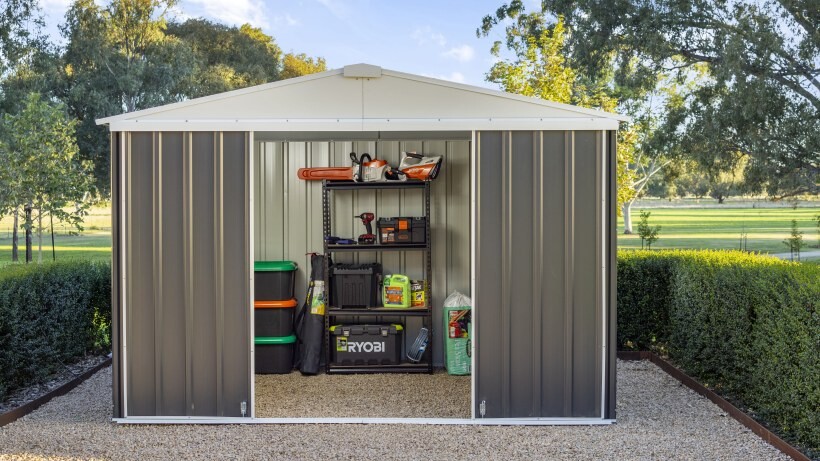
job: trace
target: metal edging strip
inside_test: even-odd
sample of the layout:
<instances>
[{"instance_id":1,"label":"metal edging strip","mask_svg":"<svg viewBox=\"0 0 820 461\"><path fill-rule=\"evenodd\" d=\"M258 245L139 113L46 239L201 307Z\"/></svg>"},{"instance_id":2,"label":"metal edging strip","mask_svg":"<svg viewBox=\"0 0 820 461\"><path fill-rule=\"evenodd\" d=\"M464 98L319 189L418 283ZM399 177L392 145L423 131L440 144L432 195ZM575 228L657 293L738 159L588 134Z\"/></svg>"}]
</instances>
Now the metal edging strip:
<instances>
[{"instance_id":1,"label":"metal edging strip","mask_svg":"<svg viewBox=\"0 0 820 461\"><path fill-rule=\"evenodd\" d=\"M121 303L121 333L122 341L120 354L122 354L122 378L121 382L123 399L122 404L122 413L124 417L128 416L128 397L127 392L128 388L127 371L127 312L126 305L127 297L126 295L128 287L126 282L127 272L126 257L128 253L126 244L128 240L127 237L126 216L130 211L130 207L126 207L126 199L129 195L128 181L126 179L126 165L128 156L126 150L130 140L130 132L123 132L120 137L121 149L121 163L120 168L121 172L120 215L121 224L120 241L121 287L120 291Z\"/></svg>"},{"instance_id":2,"label":"metal edging strip","mask_svg":"<svg viewBox=\"0 0 820 461\"><path fill-rule=\"evenodd\" d=\"M601 165L600 172L600 181L599 185L601 193L600 203L601 211L600 215L601 223L601 237L599 250L601 267L601 283L600 287L601 297L601 323L602 327L601 346L601 418L606 417L607 400L607 394L606 389L608 371L607 360L607 333L608 329L607 314L607 280L606 276L607 270L606 263L608 255L606 250L608 235L606 198L608 189L607 184L607 153L608 147L606 131L601 131L600 141L601 147L599 160Z\"/></svg>"},{"instance_id":3,"label":"metal edging strip","mask_svg":"<svg viewBox=\"0 0 820 461\"><path fill-rule=\"evenodd\" d=\"M254 131L249 131L247 140L248 144L246 152L247 164L246 174L248 179L246 185L247 189L247 218L248 228L247 232L248 242L248 256L249 304L248 308L250 313L249 316L249 362L250 390L249 401L250 417L255 419L255 355L254 342L255 332L253 302L255 297L254 276L254 215L255 211L254 198L255 194L254 183L254 166L255 152Z\"/></svg>"},{"instance_id":4,"label":"metal edging strip","mask_svg":"<svg viewBox=\"0 0 820 461\"><path fill-rule=\"evenodd\" d=\"M134 418L113 418L112 421L119 424L265 424L383 424L406 425L448 425L481 426L485 425L498 426L561 426L580 425L589 426L614 424L615 420L595 418L499 418L477 419L441 418L374 418L360 417L338 418L265 418L219 417L214 418L204 417L136 417Z\"/></svg>"},{"instance_id":5,"label":"metal edging strip","mask_svg":"<svg viewBox=\"0 0 820 461\"><path fill-rule=\"evenodd\" d=\"M478 300L475 295L476 293L476 253L477 231L477 141L479 135L474 129L471 133L470 162L470 177L471 181L470 188L470 247L471 255L470 264L471 268L470 279L470 296L473 304L472 319L472 336L470 345L471 361L471 406L470 410L471 420L476 420L475 414L477 394L476 354L477 348L477 324Z\"/></svg>"}]
</instances>

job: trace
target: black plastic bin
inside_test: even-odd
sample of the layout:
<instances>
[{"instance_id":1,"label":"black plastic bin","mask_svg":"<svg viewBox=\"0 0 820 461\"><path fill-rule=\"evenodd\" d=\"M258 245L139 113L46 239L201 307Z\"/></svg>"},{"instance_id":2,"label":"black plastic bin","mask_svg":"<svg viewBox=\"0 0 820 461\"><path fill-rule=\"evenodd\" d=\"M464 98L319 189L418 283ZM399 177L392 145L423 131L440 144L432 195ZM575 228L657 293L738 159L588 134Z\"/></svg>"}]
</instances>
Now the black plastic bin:
<instances>
[{"instance_id":1,"label":"black plastic bin","mask_svg":"<svg viewBox=\"0 0 820 461\"><path fill-rule=\"evenodd\" d=\"M292 334L291 335L282 337L255 337L255 374L285 374L289 373L293 370L294 352L296 336Z\"/></svg>"},{"instance_id":2,"label":"black plastic bin","mask_svg":"<svg viewBox=\"0 0 820 461\"><path fill-rule=\"evenodd\" d=\"M331 363L339 365L397 365L401 363L403 338L403 325L397 324L377 325L337 325L330 327L331 341Z\"/></svg>"},{"instance_id":3,"label":"black plastic bin","mask_svg":"<svg viewBox=\"0 0 820 461\"><path fill-rule=\"evenodd\" d=\"M380 263L369 263L367 264L334 264L331 268L331 306L341 308L367 308L380 306L380 293L379 283L382 272L382 267Z\"/></svg>"},{"instance_id":4,"label":"black plastic bin","mask_svg":"<svg viewBox=\"0 0 820 461\"><path fill-rule=\"evenodd\" d=\"M284 301L262 301L258 300L254 302L254 316L255 336L260 337L279 337L288 336L294 333L294 315L297 304L296 298Z\"/></svg>"},{"instance_id":5,"label":"black plastic bin","mask_svg":"<svg viewBox=\"0 0 820 461\"><path fill-rule=\"evenodd\" d=\"M267 301L278 300L289 300L294 298L295 275L298 268L297 263L290 261L256 261L254 264L254 296L255 300L263 300Z\"/></svg>"}]
</instances>

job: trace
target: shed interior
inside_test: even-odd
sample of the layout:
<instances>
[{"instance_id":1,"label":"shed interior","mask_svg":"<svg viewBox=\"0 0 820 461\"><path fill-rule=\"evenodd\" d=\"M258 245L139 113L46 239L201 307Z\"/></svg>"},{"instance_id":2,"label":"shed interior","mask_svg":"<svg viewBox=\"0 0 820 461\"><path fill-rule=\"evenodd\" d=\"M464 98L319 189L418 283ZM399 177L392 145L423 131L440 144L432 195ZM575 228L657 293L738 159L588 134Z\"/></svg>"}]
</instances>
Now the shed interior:
<instances>
[{"instance_id":1,"label":"shed interior","mask_svg":"<svg viewBox=\"0 0 820 461\"><path fill-rule=\"evenodd\" d=\"M444 369L444 314L441 308L445 299L454 290L469 296L472 292L471 227L471 132L254 132L252 185L253 195L253 255L255 261L293 261L297 263L295 294L299 308L305 301L310 273L310 253L323 253L323 205L322 182L297 179L297 169L306 167L351 166L350 153L368 154L398 167L402 152L444 156L439 176L430 183L430 238L431 274L426 274L424 251L347 251L332 254L334 264L381 263L384 274L403 274L414 280L424 280L430 284L433 334L431 349L435 372L431 374L381 373L346 375L324 374L324 366L319 376L304 376L295 370L288 374L254 374L254 406L256 418L291 417L419 417L470 418L472 382L471 376L451 376ZM424 190L377 190L340 191L329 195L333 236L355 239L366 230L357 215L367 212L374 213L376 218L422 216L424 212ZM338 318L336 324L400 324L404 330L403 362L422 325L423 318L391 315Z\"/></svg>"}]
</instances>

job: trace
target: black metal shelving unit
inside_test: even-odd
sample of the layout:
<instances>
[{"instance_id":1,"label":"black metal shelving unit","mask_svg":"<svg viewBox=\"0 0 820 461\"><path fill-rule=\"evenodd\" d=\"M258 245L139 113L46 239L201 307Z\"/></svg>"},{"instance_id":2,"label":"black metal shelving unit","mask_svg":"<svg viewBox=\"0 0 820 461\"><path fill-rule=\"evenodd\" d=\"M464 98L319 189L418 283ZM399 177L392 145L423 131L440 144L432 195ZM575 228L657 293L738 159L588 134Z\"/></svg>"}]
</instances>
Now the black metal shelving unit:
<instances>
[{"instance_id":1,"label":"black metal shelving unit","mask_svg":"<svg viewBox=\"0 0 820 461\"><path fill-rule=\"evenodd\" d=\"M323 238L332 235L332 226L330 193L334 191L395 190L419 189L423 191L424 201L424 215L426 219L426 239L424 244L396 244L348 245L328 244L324 238L324 254L329 255L340 252L423 251L424 255L425 298L427 306L423 308L391 308L379 307L364 309L337 308L329 305L325 316L325 339L324 343L326 362L326 372L330 374L373 373L433 373L432 349L433 328L431 299L432 261L430 220L431 195L430 182L414 180L390 182L381 182L361 183L350 181L335 181L323 180L322 196L323 208ZM330 362L330 353L331 341L329 329L335 318L368 317L374 318L385 317L420 317L424 327L428 328L430 339L422 362L414 363L407 361L397 365L348 365L334 364ZM330 275L329 258L325 258L325 277L324 281L326 289L330 290Z\"/></svg>"}]
</instances>

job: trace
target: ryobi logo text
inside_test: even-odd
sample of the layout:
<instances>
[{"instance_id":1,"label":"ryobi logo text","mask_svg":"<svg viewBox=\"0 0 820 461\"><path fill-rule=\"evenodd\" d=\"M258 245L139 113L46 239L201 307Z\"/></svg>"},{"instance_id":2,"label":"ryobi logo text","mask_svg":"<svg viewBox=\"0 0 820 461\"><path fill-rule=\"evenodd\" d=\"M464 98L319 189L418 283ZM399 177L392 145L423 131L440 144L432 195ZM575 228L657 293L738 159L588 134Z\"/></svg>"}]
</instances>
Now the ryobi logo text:
<instances>
[{"instance_id":1,"label":"ryobi logo text","mask_svg":"<svg viewBox=\"0 0 820 461\"><path fill-rule=\"evenodd\" d=\"M385 351L385 342L356 342L348 341L347 346L347 352L356 353L354 352L376 353L380 353Z\"/></svg>"}]
</instances>

